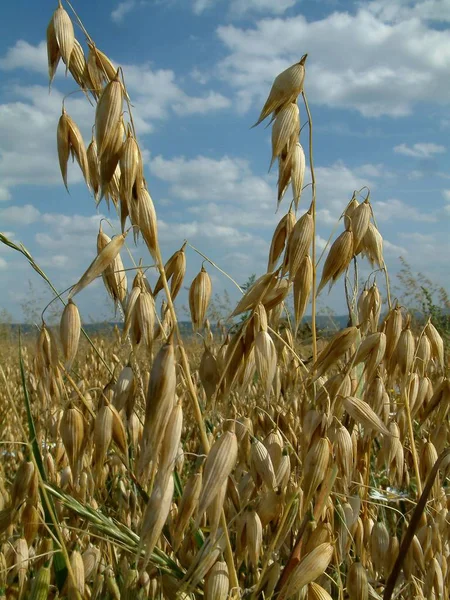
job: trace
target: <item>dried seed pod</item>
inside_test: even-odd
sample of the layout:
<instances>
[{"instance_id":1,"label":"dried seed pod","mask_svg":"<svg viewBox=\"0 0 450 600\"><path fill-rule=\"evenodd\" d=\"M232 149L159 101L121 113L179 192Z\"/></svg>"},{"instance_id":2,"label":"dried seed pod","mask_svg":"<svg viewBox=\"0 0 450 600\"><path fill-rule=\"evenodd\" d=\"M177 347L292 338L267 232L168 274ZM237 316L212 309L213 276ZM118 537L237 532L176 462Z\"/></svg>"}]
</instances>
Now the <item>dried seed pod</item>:
<instances>
[{"instance_id":1,"label":"dried seed pod","mask_svg":"<svg viewBox=\"0 0 450 600\"><path fill-rule=\"evenodd\" d=\"M444 344L443 340L441 336L435 327L430 320L429 320L426 326L425 331L426 335L430 342L432 351L432 356L437 362L442 371L444 368Z\"/></svg>"},{"instance_id":2,"label":"dried seed pod","mask_svg":"<svg viewBox=\"0 0 450 600\"><path fill-rule=\"evenodd\" d=\"M73 577L68 577L67 593L69 600L78 600L79 598L84 596L85 580L84 564L80 551L74 550L70 557L70 563Z\"/></svg>"},{"instance_id":3,"label":"dried seed pod","mask_svg":"<svg viewBox=\"0 0 450 600\"><path fill-rule=\"evenodd\" d=\"M313 236L313 223L312 212L311 207L297 222L293 228L288 240L282 274L285 275L288 271L290 280L294 280L298 270L305 256L309 253L309 249L311 245Z\"/></svg>"},{"instance_id":4,"label":"dried seed pod","mask_svg":"<svg viewBox=\"0 0 450 600\"><path fill-rule=\"evenodd\" d=\"M274 270L276 266L276 264L284 249L288 239L296 222L296 217L292 210L289 211L280 221L277 226L273 235L269 255L267 271L270 272Z\"/></svg>"},{"instance_id":5,"label":"dried seed pod","mask_svg":"<svg viewBox=\"0 0 450 600\"><path fill-rule=\"evenodd\" d=\"M367 258L372 266L376 266L381 269L383 268L385 264L383 256L383 239L380 233L373 223L369 223L367 230L360 244L360 250Z\"/></svg>"},{"instance_id":6,"label":"dried seed pod","mask_svg":"<svg viewBox=\"0 0 450 600\"><path fill-rule=\"evenodd\" d=\"M143 516L143 520L140 537L138 552L138 556L143 548L145 550L145 563L146 565L152 553L161 534L164 525L168 517L174 490L174 481L173 477L165 478L162 480L157 478L154 485L152 494L148 502ZM165 488L160 484L166 482Z\"/></svg>"},{"instance_id":7,"label":"dried seed pod","mask_svg":"<svg viewBox=\"0 0 450 600\"><path fill-rule=\"evenodd\" d=\"M277 355L274 343L269 334L265 331L259 331L255 338L255 355L256 367L267 399L269 399L275 374L277 363Z\"/></svg>"},{"instance_id":8,"label":"dried seed pod","mask_svg":"<svg viewBox=\"0 0 450 600\"><path fill-rule=\"evenodd\" d=\"M313 275L313 268L311 259L308 253L301 262L294 280L294 309L296 328L296 335L307 306L311 294Z\"/></svg>"},{"instance_id":9,"label":"dried seed pod","mask_svg":"<svg viewBox=\"0 0 450 600\"><path fill-rule=\"evenodd\" d=\"M202 489L198 505L198 514L196 524L197 528L201 518L208 507L212 502L234 467L237 459L238 444L234 430L234 422L230 422L228 428L222 435L212 446L206 459L203 474Z\"/></svg>"},{"instance_id":10,"label":"dried seed pod","mask_svg":"<svg viewBox=\"0 0 450 600\"><path fill-rule=\"evenodd\" d=\"M360 562L355 562L350 565L347 577L347 591L349 595L349 600L368 600L369 598L368 579L366 570Z\"/></svg>"},{"instance_id":11,"label":"dried seed pod","mask_svg":"<svg viewBox=\"0 0 450 600\"><path fill-rule=\"evenodd\" d=\"M333 553L333 545L329 543L325 543L319 545L311 552L305 556L293 570L285 583L281 589L279 598L280 600L293 597L298 592L306 585L316 579L325 572L331 560Z\"/></svg>"},{"instance_id":12,"label":"dried seed pod","mask_svg":"<svg viewBox=\"0 0 450 600\"><path fill-rule=\"evenodd\" d=\"M368 230L371 214L371 208L368 197L364 202L355 207L351 214L351 229L353 233L353 241L354 247L353 252L355 256L362 251L362 241Z\"/></svg>"},{"instance_id":13,"label":"dried seed pod","mask_svg":"<svg viewBox=\"0 0 450 600\"><path fill-rule=\"evenodd\" d=\"M375 431L384 435L390 436L391 434L379 417L370 407L366 402L358 398L349 396L343 399L343 404L345 409L356 422L364 426L366 429Z\"/></svg>"},{"instance_id":14,"label":"dried seed pod","mask_svg":"<svg viewBox=\"0 0 450 600\"><path fill-rule=\"evenodd\" d=\"M181 288L186 269L186 264L185 249L186 243L184 243L180 250L179 250L172 255L164 266L167 281L171 280L170 294L171 292L172 302L176 297ZM163 289L163 284L161 276L160 276L154 288L154 297Z\"/></svg>"},{"instance_id":15,"label":"dried seed pod","mask_svg":"<svg viewBox=\"0 0 450 600\"><path fill-rule=\"evenodd\" d=\"M291 102L278 110L272 128L272 156L270 168L275 160L281 153L285 147L288 147L288 153L292 142L292 149L298 138L300 131L299 109L296 102Z\"/></svg>"},{"instance_id":16,"label":"dried seed pod","mask_svg":"<svg viewBox=\"0 0 450 600\"><path fill-rule=\"evenodd\" d=\"M320 438L316 443L312 445L305 458L304 465L304 478L302 487L305 499L305 506L308 506L311 499L318 487L322 482L325 476L328 465L330 454L330 443L328 439L324 438Z\"/></svg>"},{"instance_id":17,"label":"dried seed pod","mask_svg":"<svg viewBox=\"0 0 450 600\"><path fill-rule=\"evenodd\" d=\"M60 335L63 351L64 358L66 363L65 366L69 372L77 353L81 329L81 323L78 309L71 299L69 300L62 314L60 325Z\"/></svg>"},{"instance_id":18,"label":"dried seed pod","mask_svg":"<svg viewBox=\"0 0 450 600\"><path fill-rule=\"evenodd\" d=\"M146 399L146 408L141 455L139 461L139 471L142 473L156 461L165 430L175 401L176 373L175 356L173 344L169 341L160 348L152 367Z\"/></svg>"},{"instance_id":19,"label":"dried seed pod","mask_svg":"<svg viewBox=\"0 0 450 600\"><path fill-rule=\"evenodd\" d=\"M96 110L95 121L96 136L98 155L101 161L105 149L111 145L116 134L116 128L121 116L123 105L123 86L119 79L117 71L115 78L109 82L103 91L99 99Z\"/></svg>"},{"instance_id":20,"label":"dried seed pod","mask_svg":"<svg viewBox=\"0 0 450 600\"><path fill-rule=\"evenodd\" d=\"M269 453L267 449L257 438L253 438L251 444L250 462L251 466L252 475L256 483L260 479L266 484L269 489L275 490L277 487L277 481L273 464Z\"/></svg>"},{"instance_id":21,"label":"dried seed pod","mask_svg":"<svg viewBox=\"0 0 450 600\"><path fill-rule=\"evenodd\" d=\"M53 80L61 57L60 51L58 43L56 36L53 17L52 17L48 25L46 33L48 63L49 85L50 88Z\"/></svg>"},{"instance_id":22,"label":"dried seed pod","mask_svg":"<svg viewBox=\"0 0 450 600\"><path fill-rule=\"evenodd\" d=\"M262 110L258 120L254 126L256 126L276 110L296 100L299 95L302 91L305 74L305 69L304 65L308 54L305 54L298 63L293 65L278 75L274 81L268 97Z\"/></svg>"},{"instance_id":23,"label":"dried seed pod","mask_svg":"<svg viewBox=\"0 0 450 600\"><path fill-rule=\"evenodd\" d=\"M209 401L215 392L220 379L220 375L216 359L211 352L205 343L199 370L200 380L204 388L207 400Z\"/></svg>"},{"instance_id":24,"label":"dried seed pod","mask_svg":"<svg viewBox=\"0 0 450 600\"><path fill-rule=\"evenodd\" d=\"M194 331L202 328L205 320L207 310L211 296L212 288L211 278L203 266L200 272L193 280L189 290L189 304L192 323Z\"/></svg>"},{"instance_id":25,"label":"dried seed pod","mask_svg":"<svg viewBox=\"0 0 450 600\"><path fill-rule=\"evenodd\" d=\"M64 9L60 0L58 0L58 7L53 14L52 19L54 35L54 41L55 39L62 59L68 68L70 64L70 61L75 39L73 25L68 14ZM54 67L54 71L56 71L56 67ZM50 51L49 53L49 60L50 58Z\"/></svg>"},{"instance_id":26,"label":"dried seed pod","mask_svg":"<svg viewBox=\"0 0 450 600\"><path fill-rule=\"evenodd\" d=\"M90 187L89 170L87 155L84 142L80 130L76 124L63 108L61 116L58 123L57 132L57 146L60 168L65 187L68 191L67 174L67 163L71 154L75 157L80 167L87 186Z\"/></svg>"},{"instance_id":27,"label":"dried seed pod","mask_svg":"<svg viewBox=\"0 0 450 600\"><path fill-rule=\"evenodd\" d=\"M329 251L323 267L322 276L317 292L318 295L320 292L331 279L330 288L345 271L350 263L353 256L354 241L353 240L353 231L350 229L343 232L335 241L332 245Z\"/></svg>"},{"instance_id":28,"label":"dried seed pod","mask_svg":"<svg viewBox=\"0 0 450 600\"><path fill-rule=\"evenodd\" d=\"M88 285L96 278L100 275L111 265L118 255L125 241L127 234L126 232L115 237L104 247L91 264L74 287L70 290L69 300Z\"/></svg>"},{"instance_id":29,"label":"dried seed pod","mask_svg":"<svg viewBox=\"0 0 450 600\"><path fill-rule=\"evenodd\" d=\"M329 367L336 363L352 346L356 342L358 334L358 327L349 327L338 332L329 342L319 355L315 364L313 367L313 372L315 372L315 378L319 377L327 371Z\"/></svg>"},{"instance_id":30,"label":"dried seed pod","mask_svg":"<svg viewBox=\"0 0 450 600\"><path fill-rule=\"evenodd\" d=\"M205 600L225 600L228 598L229 584L228 568L226 563L223 559L217 561L208 572L205 578L204 594Z\"/></svg>"},{"instance_id":31,"label":"dried seed pod","mask_svg":"<svg viewBox=\"0 0 450 600\"><path fill-rule=\"evenodd\" d=\"M62 417L60 425L60 430L61 436L73 476L76 481L77 475L81 464L82 452L85 441L85 425L84 418L81 412L71 404L65 410Z\"/></svg>"}]
</instances>

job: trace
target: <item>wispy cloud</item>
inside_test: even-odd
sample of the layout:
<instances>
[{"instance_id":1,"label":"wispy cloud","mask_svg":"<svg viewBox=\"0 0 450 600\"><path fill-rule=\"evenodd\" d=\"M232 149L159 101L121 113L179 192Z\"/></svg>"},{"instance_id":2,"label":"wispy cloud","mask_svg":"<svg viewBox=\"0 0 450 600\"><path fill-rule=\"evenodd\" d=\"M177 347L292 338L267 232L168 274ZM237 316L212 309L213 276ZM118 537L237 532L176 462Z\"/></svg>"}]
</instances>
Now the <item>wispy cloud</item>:
<instances>
[{"instance_id":1,"label":"wispy cloud","mask_svg":"<svg viewBox=\"0 0 450 600\"><path fill-rule=\"evenodd\" d=\"M445 146L432 143L416 143L411 146L403 143L394 147L394 151L395 153L417 158L425 159L430 158L436 154L441 154L446 152Z\"/></svg>"},{"instance_id":2,"label":"wispy cloud","mask_svg":"<svg viewBox=\"0 0 450 600\"><path fill-rule=\"evenodd\" d=\"M111 18L114 22L119 23L123 21L124 17L136 7L136 0L126 0L119 3L115 9L111 13Z\"/></svg>"}]
</instances>

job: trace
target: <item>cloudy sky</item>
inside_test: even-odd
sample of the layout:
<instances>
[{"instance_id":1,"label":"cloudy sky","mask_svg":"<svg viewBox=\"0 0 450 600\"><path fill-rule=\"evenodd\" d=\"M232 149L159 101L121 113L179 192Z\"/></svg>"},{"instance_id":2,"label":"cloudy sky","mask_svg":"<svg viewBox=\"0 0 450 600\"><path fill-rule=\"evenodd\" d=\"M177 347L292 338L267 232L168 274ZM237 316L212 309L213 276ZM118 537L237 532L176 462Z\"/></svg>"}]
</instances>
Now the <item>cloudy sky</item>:
<instances>
[{"instance_id":1,"label":"cloudy sky","mask_svg":"<svg viewBox=\"0 0 450 600\"><path fill-rule=\"evenodd\" d=\"M276 214L276 169L269 173L270 131L262 126L251 130L275 76L308 52L305 88L313 116L319 238L319 249L329 236L354 190L368 185L379 228L385 240L385 257L394 280L401 256L436 281L448 287L450 195L449 147L450 117L450 0L376 0L369 2L298 0L74 0L73 4L98 47L124 69L140 143L146 158L146 175L159 220L160 243L166 259L187 239L242 284L250 274L264 272L273 229L288 208L288 195ZM48 89L45 31L57 1L16 0L5 5L0 23L0 231L25 244L60 291L76 281L94 256L98 221L109 213L103 202L98 209L83 184L77 164L69 166L70 196L64 189L57 161L56 132L63 96L77 89L60 65L50 96ZM8 310L17 321L22 319L21 305L29 293L27 283L30 279L37 296L44 289L22 256L0 246L0 307ZM89 143L94 112L84 96L77 92L66 99L65 107ZM79 303L85 318L101 318L110 312L102 285L98 282L80 294ZM340 286L328 296L324 290L320 303L342 313L346 307ZM188 249L187 285L201 268L201 258ZM221 274L210 269L215 291L234 288ZM150 265L145 247L129 247L135 259ZM299 216L308 208L311 193L307 187L300 203ZM86 49L83 33L76 27L76 36ZM307 148L307 127L300 138ZM362 273L369 274L370 268L363 261ZM301 122L307 120L301 105Z\"/></svg>"}]
</instances>

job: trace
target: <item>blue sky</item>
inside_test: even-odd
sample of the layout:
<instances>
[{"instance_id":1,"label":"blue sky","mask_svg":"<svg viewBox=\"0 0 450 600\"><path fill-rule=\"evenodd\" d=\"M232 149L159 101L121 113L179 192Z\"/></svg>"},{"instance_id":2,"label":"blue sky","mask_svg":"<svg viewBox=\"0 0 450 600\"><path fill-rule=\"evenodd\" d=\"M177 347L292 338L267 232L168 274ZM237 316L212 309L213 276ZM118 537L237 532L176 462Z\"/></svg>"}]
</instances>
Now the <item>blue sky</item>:
<instances>
[{"instance_id":1,"label":"blue sky","mask_svg":"<svg viewBox=\"0 0 450 600\"><path fill-rule=\"evenodd\" d=\"M288 195L276 211L276 167L269 174L270 130L261 126L251 130L275 76L308 52L305 86L314 121L314 158L316 167L319 250L324 244L354 190L369 185L375 215L385 243L385 258L394 279L402 254L412 266L448 288L450 181L448 138L450 130L450 0L348 2L307 0L127 0L123 2L75 0L74 6L98 47L123 69L133 105L139 141L144 152L147 181L157 211L161 246L165 260L187 239L242 284L252 272L260 275L265 269L273 229L288 208ZM57 161L56 130L63 96L77 88L60 66L49 96L44 32L57 2L17 0L4 6L0 26L0 230L26 245L59 290L75 283L94 256L98 221L109 214L103 202L98 210L84 185L77 164L69 165L70 196L64 189ZM16 321L22 318L20 305L28 292L28 279L39 292L42 285L23 258L0 246L0 307L8 310ZM83 317L102 318L111 312L100 280L78 296ZM82 131L88 145L95 112L81 93L68 96L65 107ZM341 285L328 296L323 292L320 304L342 313L346 309ZM201 266L201 258L188 249L186 284L190 283ZM236 299L232 284L209 267L217 293L227 288ZM143 245L129 247L135 259L151 260ZM306 189L300 203L299 216L309 207L310 191ZM363 260L360 273L367 276L371 269ZM76 36L86 49L83 33L76 27ZM301 143L307 148L306 127L301 134ZM305 122L305 109L300 105L301 123ZM184 292L178 304L187 303Z\"/></svg>"}]
</instances>

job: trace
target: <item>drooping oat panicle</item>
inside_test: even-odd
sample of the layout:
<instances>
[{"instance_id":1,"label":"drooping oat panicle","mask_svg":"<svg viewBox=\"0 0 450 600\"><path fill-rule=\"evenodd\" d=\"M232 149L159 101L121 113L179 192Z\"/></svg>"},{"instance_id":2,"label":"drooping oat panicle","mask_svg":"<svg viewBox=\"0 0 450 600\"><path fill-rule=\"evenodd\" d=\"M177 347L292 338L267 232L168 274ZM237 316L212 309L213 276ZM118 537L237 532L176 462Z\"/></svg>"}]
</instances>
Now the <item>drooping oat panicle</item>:
<instances>
[{"instance_id":1,"label":"drooping oat panicle","mask_svg":"<svg viewBox=\"0 0 450 600\"><path fill-rule=\"evenodd\" d=\"M296 332L297 332L305 312L311 294L313 275L313 268L311 259L308 253L301 262L294 280L293 288L294 298L294 312L296 328Z\"/></svg>"},{"instance_id":2,"label":"drooping oat panicle","mask_svg":"<svg viewBox=\"0 0 450 600\"><path fill-rule=\"evenodd\" d=\"M278 75L274 81L268 97L262 110L258 120L254 126L256 126L276 110L296 100L300 93L302 92L305 75L305 62L308 54L305 54L298 63L293 65Z\"/></svg>"},{"instance_id":3,"label":"drooping oat panicle","mask_svg":"<svg viewBox=\"0 0 450 600\"><path fill-rule=\"evenodd\" d=\"M354 211L359 205L359 203L354 194L347 206L344 213L344 225L346 230L350 229L351 227L352 216Z\"/></svg>"},{"instance_id":4,"label":"drooping oat panicle","mask_svg":"<svg viewBox=\"0 0 450 600\"><path fill-rule=\"evenodd\" d=\"M194 331L202 328L205 321L206 313L210 300L212 292L212 284L211 279L203 265L200 273L195 277L191 284L189 291L189 304L192 323Z\"/></svg>"},{"instance_id":5,"label":"drooping oat panicle","mask_svg":"<svg viewBox=\"0 0 450 600\"><path fill-rule=\"evenodd\" d=\"M364 428L370 431L374 431L390 437L391 434L385 425L378 416L366 402L356 397L349 396L343 399L343 404L345 409L356 422L364 426Z\"/></svg>"},{"instance_id":6,"label":"drooping oat panicle","mask_svg":"<svg viewBox=\"0 0 450 600\"><path fill-rule=\"evenodd\" d=\"M229 422L228 427L221 436L212 446L207 456L203 472L202 489L199 500L198 507L198 514L196 524L197 528L201 518L206 510L212 502L234 467L237 459L238 446L234 428L234 422Z\"/></svg>"},{"instance_id":7,"label":"drooping oat panicle","mask_svg":"<svg viewBox=\"0 0 450 600\"><path fill-rule=\"evenodd\" d=\"M100 196L100 175L96 141L93 136L86 152L89 175L89 179L95 199L98 204Z\"/></svg>"},{"instance_id":8,"label":"drooping oat panicle","mask_svg":"<svg viewBox=\"0 0 450 600\"><path fill-rule=\"evenodd\" d=\"M74 44L70 59L69 70L75 81L81 89L87 93L90 89L90 83L85 56L81 44L74 38Z\"/></svg>"},{"instance_id":9,"label":"drooping oat panicle","mask_svg":"<svg viewBox=\"0 0 450 600\"><path fill-rule=\"evenodd\" d=\"M320 438L312 445L307 454L304 461L304 471L302 488L304 495L304 506L307 507L318 487L324 480L328 465L330 456L330 441L326 438Z\"/></svg>"},{"instance_id":10,"label":"drooping oat panicle","mask_svg":"<svg viewBox=\"0 0 450 600\"><path fill-rule=\"evenodd\" d=\"M210 400L215 392L220 379L220 375L216 359L206 344L205 345L200 364L199 370L200 380L204 388L207 400Z\"/></svg>"},{"instance_id":11,"label":"drooping oat panicle","mask_svg":"<svg viewBox=\"0 0 450 600\"><path fill-rule=\"evenodd\" d=\"M228 597L229 588L230 584L227 563L223 560L218 560L208 572L205 578L204 594L205 600L226 600Z\"/></svg>"},{"instance_id":12,"label":"drooping oat panicle","mask_svg":"<svg viewBox=\"0 0 450 600\"><path fill-rule=\"evenodd\" d=\"M170 291L172 300L174 300L181 288L186 269L186 259L185 252L186 242L182 247L171 256L164 266L164 268L167 280L171 284ZM163 284L161 276L160 276L154 288L154 297L163 289Z\"/></svg>"},{"instance_id":13,"label":"drooping oat panicle","mask_svg":"<svg viewBox=\"0 0 450 600\"><path fill-rule=\"evenodd\" d=\"M380 233L374 224L370 223L359 247L361 251L367 258L372 266L376 266L381 269L385 266L383 255L383 239Z\"/></svg>"},{"instance_id":14,"label":"drooping oat panicle","mask_svg":"<svg viewBox=\"0 0 450 600\"><path fill-rule=\"evenodd\" d=\"M401 331L393 358L402 375L408 374L412 368L415 350L415 343L413 334L410 328L410 318L408 317L405 326L402 331Z\"/></svg>"},{"instance_id":15,"label":"drooping oat panicle","mask_svg":"<svg viewBox=\"0 0 450 600\"><path fill-rule=\"evenodd\" d=\"M264 444L254 437L251 442L251 447L250 460L252 476L258 485L261 481L266 484L269 489L275 490L277 487L277 481L275 471L270 454Z\"/></svg>"},{"instance_id":16,"label":"drooping oat panicle","mask_svg":"<svg viewBox=\"0 0 450 600\"><path fill-rule=\"evenodd\" d=\"M294 150L300 131L299 109L296 102L291 102L279 110L274 121L272 129L272 155L270 167L272 166L276 158L280 156L284 148L287 148L288 153Z\"/></svg>"},{"instance_id":17,"label":"drooping oat panicle","mask_svg":"<svg viewBox=\"0 0 450 600\"><path fill-rule=\"evenodd\" d=\"M304 150L299 142L297 142L292 152L291 167L291 180L294 203L297 211L298 207L302 191L304 179L306 163Z\"/></svg>"},{"instance_id":18,"label":"drooping oat panicle","mask_svg":"<svg viewBox=\"0 0 450 600\"><path fill-rule=\"evenodd\" d=\"M53 80L61 57L59 46L56 37L54 25L53 16L48 25L46 34L47 46L48 67L49 81L49 86L50 88Z\"/></svg>"},{"instance_id":19,"label":"drooping oat panicle","mask_svg":"<svg viewBox=\"0 0 450 600\"><path fill-rule=\"evenodd\" d=\"M53 14L52 18L53 24L54 34L61 57L68 68L70 64L71 56L75 39L73 25L68 13L64 9L60 0L58 1L58 7Z\"/></svg>"},{"instance_id":20,"label":"drooping oat panicle","mask_svg":"<svg viewBox=\"0 0 450 600\"><path fill-rule=\"evenodd\" d=\"M78 550L74 550L70 557L70 563L73 577L68 577L67 591L68 599L71 600L77 600L84 596L85 588L85 576L83 558Z\"/></svg>"},{"instance_id":21,"label":"drooping oat panicle","mask_svg":"<svg viewBox=\"0 0 450 600\"><path fill-rule=\"evenodd\" d=\"M353 562L350 567L347 576L347 591L349 595L349 600L368 600L369 596L368 579L366 570L360 562Z\"/></svg>"},{"instance_id":22,"label":"drooping oat panicle","mask_svg":"<svg viewBox=\"0 0 450 600\"><path fill-rule=\"evenodd\" d=\"M330 562L334 552L333 545L329 543L322 543L304 557L300 562L293 570L289 577L281 589L279 597L280 600L284 599L291 598L297 593L306 585L316 579L325 572Z\"/></svg>"},{"instance_id":23,"label":"drooping oat panicle","mask_svg":"<svg viewBox=\"0 0 450 600\"><path fill-rule=\"evenodd\" d=\"M312 241L314 228L313 224L312 209L311 207L297 222L293 228L288 240L286 249L285 258L282 271L282 276L289 272L289 279L293 281L304 258L309 252Z\"/></svg>"},{"instance_id":24,"label":"drooping oat panicle","mask_svg":"<svg viewBox=\"0 0 450 600\"><path fill-rule=\"evenodd\" d=\"M287 214L283 216L277 226L273 235L270 250L267 271L270 272L274 270L277 262L282 253L285 248L288 239L296 222L294 211L290 210Z\"/></svg>"},{"instance_id":25,"label":"drooping oat panicle","mask_svg":"<svg viewBox=\"0 0 450 600\"><path fill-rule=\"evenodd\" d=\"M120 168L121 170L120 185L121 198L124 198L128 205L130 205L134 186L139 187L143 185L143 168L141 154L138 144L131 131L131 127L129 127L127 137L121 149L120 158Z\"/></svg>"},{"instance_id":26,"label":"drooping oat panicle","mask_svg":"<svg viewBox=\"0 0 450 600\"><path fill-rule=\"evenodd\" d=\"M135 203L135 208L130 209L130 214L133 224L138 226L147 247L153 258L157 256L158 239L157 228L157 221L156 214L152 200L147 190L144 186L138 187L136 200L132 199L131 206Z\"/></svg>"},{"instance_id":27,"label":"drooping oat panicle","mask_svg":"<svg viewBox=\"0 0 450 600\"><path fill-rule=\"evenodd\" d=\"M138 557L142 550L145 550L144 568L148 561L150 556L156 545L168 516L172 500L174 489L174 480L172 476L168 478L158 478L155 482L151 496L148 502L144 513L138 550Z\"/></svg>"},{"instance_id":28,"label":"drooping oat panicle","mask_svg":"<svg viewBox=\"0 0 450 600\"><path fill-rule=\"evenodd\" d=\"M434 358L441 369L444 370L444 343L442 338L440 334L430 319L427 324L425 329L425 333L431 344L432 356Z\"/></svg>"},{"instance_id":29,"label":"drooping oat panicle","mask_svg":"<svg viewBox=\"0 0 450 600\"><path fill-rule=\"evenodd\" d=\"M77 353L81 329L81 322L79 312L77 307L72 300L69 300L62 314L60 325L60 337L63 350L63 353L66 364L66 368L69 372Z\"/></svg>"},{"instance_id":30,"label":"drooping oat panicle","mask_svg":"<svg viewBox=\"0 0 450 600\"><path fill-rule=\"evenodd\" d=\"M110 266L116 258L120 251L124 243L127 233L128 232L115 236L106 246L105 246L93 261L77 283L71 290L69 295L69 299L73 297L88 285L95 279L104 272L106 268Z\"/></svg>"},{"instance_id":31,"label":"drooping oat panicle","mask_svg":"<svg viewBox=\"0 0 450 600\"><path fill-rule=\"evenodd\" d=\"M255 308L258 303L263 301L269 290L273 288L276 284L277 278L276 272L269 272L258 278L255 282L245 293L238 303L232 314L231 313L230 318L252 309Z\"/></svg>"},{"instance_id":32,"label":"drooping oat panicle","mask_svg":"<svg viewBox=\"0 0 450 600\"><path fill-rule=\"evenodd\" d=\"M122 114L123 102L123 86L119 79L117 71L115 78L107 84L100 97L96 108L95 123L96 137L98 154L101 161L105 149L110 146L117 135L116 128Z\"/></svg>"},{"instance_id":33,"label":"drooping oat panicle","mask_svg":"<svg viewBox=\"0 0 450 600\"><path fill-rule=\"evenodd\" d=\"M161 347L154 361L151 371L149 384L146 399L146 409L141 454L139 460L139 471L142 473L148 469L150 463L155 464L163 437L175 400L176 376L175 355L173 343L170 341Z\"/></svg>"},{"instance_id":34,"label":"drooping oat panicle","mask_svg":"<svg viewBox=\"0 0 450 600\"><path fill-rule=\"evenodd\" d=\"M382 328L386 336L386 361L389 361L394 354L402 329L402 323L403 319L400 307L397 305L389 311L384 321Z\"/></svg>"},{"instance_id":35,"label":"drooping oat panicle","mask_svg":"<svg viewBox=\"0 0 450 600\"><path fill-rule=\"evenodd\" d=\"M343 232L335 241L332 245L329 251L323 267L322 276L317 292L317 296L329 281L330 283L330 289L340 276L345 272L349 265L353 256L353 250L354 246L352 229Z\"/></svg>"},{"instance_id":36,"label":"drooping oat panicle","mask_svg":"<svg viewBox=\"0 0 450 600\"><path fill-rule=\"evenodd\" d=\"M316 378L324 374L328 368L337 362L353 345L356 341L358 334L358 328L354 326L340 331L332 338L319 355L313 369Z\"/></svg>"},{"instance_id":37,"label":"drooping oat panicle","mask_svg":"<svg viewBox=\"0 0 450 600\"><path fill-rule=\"evenodd\" d=\"M69 405L65 410L62 417L60 425L60 433L71 469L74 480L76 480L81 464L82 453L85 442L85 420L80 410L73 406Z\"/></svg>"},{"instance_id":38,"label":"drooping oat panicle","mask_svg":"<svg viewBox=\"0 0 450 600\"><path fill-rule=\"evenodd\" d=\"M362 241L367 232L369 226L371 214L371 208L368 197L364 202L355 207L351 214L351 228L353 235L353 254L356 255L362 251Z\"/></svg>"},{"instance_id":39,"label":"drooping oat panicle","mask_svg":"<svg viewBox=\"0 0 450 600\"><path fill-rule=\"evenodd\" d=\"M90 186L89 171L87 156L83 139L80 131L75 123L63 108L62 114L58 123L57 134L57 143L58 155L61 172L66 189L68 189L67 176L67 164L70 154L76 158L82 172L87 185Z\"/></svg>"}]
</instances>

